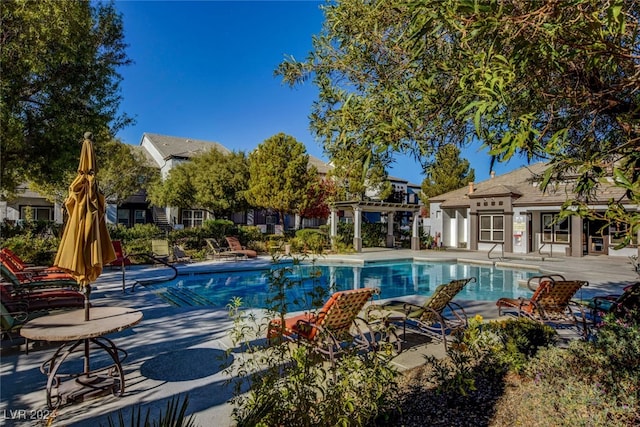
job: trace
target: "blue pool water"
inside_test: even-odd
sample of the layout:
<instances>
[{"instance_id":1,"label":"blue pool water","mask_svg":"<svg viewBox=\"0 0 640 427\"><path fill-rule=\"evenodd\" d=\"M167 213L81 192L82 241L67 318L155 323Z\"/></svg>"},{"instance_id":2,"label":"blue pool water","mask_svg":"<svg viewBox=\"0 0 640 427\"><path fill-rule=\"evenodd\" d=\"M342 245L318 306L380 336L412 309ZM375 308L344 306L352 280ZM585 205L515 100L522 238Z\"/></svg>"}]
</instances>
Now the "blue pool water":
<instances>
[{"instance_id":1,"label":"blue pool water","mask_svg":"<svg viewBox=\"0 0 640 427\"><path fill-rule=\"evenodd\" d=\"M533 271L504 269L492 266L443 262L421 262L399 261L386 263L367 263L363 265L287 265L286 276L291 286L286 291L290 311L312 308L309 294L314 287L320 286L328 294L335 291L366 287L379 288L381 299L400 297L410 295L429 296L437 286L457 278L476 277L478 282L468 284L456 299L487 301L494 301L502 297L530 296L531 291L518 284L539 273ZM178 276L175 280L147 286L165 300L177 306L201 305L219 308L225 307L234 297L242 297L244 307L267 308L269 292L268 270L247 270Z\"/></svg>"}]
</instances>

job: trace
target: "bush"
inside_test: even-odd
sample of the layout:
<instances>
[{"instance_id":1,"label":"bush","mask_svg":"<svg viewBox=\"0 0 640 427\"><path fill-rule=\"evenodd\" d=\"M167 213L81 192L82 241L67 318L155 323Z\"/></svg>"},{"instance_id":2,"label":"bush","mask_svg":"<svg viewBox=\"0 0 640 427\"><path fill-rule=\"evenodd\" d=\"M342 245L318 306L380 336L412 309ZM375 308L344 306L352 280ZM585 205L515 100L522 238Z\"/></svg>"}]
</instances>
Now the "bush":
<instances>
[{"instance_id":1,"label":"bush","mask_svg":"<svg viewBox=\"0 0 640 427\"><path fill-rule=\"evenodd\" d=\"M302 251L310 251L314 253L321 253L329 244L329 240L327 235L319 230L315 229L301 229L296 232L296 247Z\"/></svg>"},{"instance_id":2,"label":"bush","mask_svg":"<svg viewBox=\"0 0 640 427\"><path fill-rule=\"evenodd\" d=\"M24 262L37 265L53 265L58 247L61 239L57 237L45 237L33 235L32 231L27 231L25 234L16 236L5 240L1 246L8 248L18 255Z\"/></svg>"}]
</instances>

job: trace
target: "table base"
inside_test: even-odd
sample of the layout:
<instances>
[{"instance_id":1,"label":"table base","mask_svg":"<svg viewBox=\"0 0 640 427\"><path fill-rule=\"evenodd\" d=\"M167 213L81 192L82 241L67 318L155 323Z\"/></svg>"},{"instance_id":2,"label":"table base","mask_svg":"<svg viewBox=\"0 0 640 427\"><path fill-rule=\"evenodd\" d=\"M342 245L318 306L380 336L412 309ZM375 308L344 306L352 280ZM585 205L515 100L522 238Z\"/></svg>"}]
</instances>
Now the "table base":
<instances>
[{"instance_id":1,"label":"table base","mask_svg":"<svg viewBox=\"0 0 640 427\"><path fill-rule=\"evenodd\" d=\"M41 365L41 372L48 377L46 392L48 408L52 409L69 403L82 401L110 394L117 396L123 395L125 388L125 381L122 363L127 357L126 351L117 347L111 340L103 337L84 339L63 344L52 357ZM60 369L72 354L80 352L84 352L85 369L80 373L59 373ZM111 358L111 364L95 369L91 369L89 363L89 353L92 347L105 351Z\"/></svg>"}]
</instances>

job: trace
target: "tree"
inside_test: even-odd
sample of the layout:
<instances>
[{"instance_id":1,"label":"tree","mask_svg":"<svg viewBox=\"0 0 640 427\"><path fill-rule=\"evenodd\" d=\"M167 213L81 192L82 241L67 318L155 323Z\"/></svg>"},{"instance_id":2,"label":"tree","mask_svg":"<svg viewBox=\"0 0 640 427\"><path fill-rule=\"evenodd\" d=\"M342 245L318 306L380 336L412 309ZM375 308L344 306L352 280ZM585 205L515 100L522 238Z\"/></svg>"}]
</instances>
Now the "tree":
<instances>
[{"instance_id":1,"label":"tree","mask_svg":"<svg viewBox=\"0 0 640 427\"><path fill-rule=\"evenodd\" d=\"M508 161L514 154L548 161L550 166L543 179L543 189L555 181L571 178L578 199L567 203L584 216L594 214L587 206L593 192L607 177L614 177L614 184L624 189L631 202L640 203L640 52L640 9L636 0L584 0L549 2L506 0L425 0L418 2L341 0L325 7L325 21L321 35L313 38L313 50L303 63L289 57L277 70L286 83L297 84L311 77L319 89L319 97L312 107L311 126L328 149L355 141L375 153L411 152L427 166L440 145L480 140L494 161ZM640 214L626 211L619 200L611 200L605 219L628 223L630 236L640 230Z\"/></svg>"},{"instance_id":2,"label":"tree","mask_svg":"<svg viewBox=\"0 0 640 427\"><path fill-rule=\"evenodd\" d=\"M317 178L317 169L308 167L308 157L305 146L294 138L282 132L267 139L249 154L249 169L250 173L249 186L246 195L248 202L254 206L275 211L279 213L279 224L284 224L284 215L296 212L301 207L301 203L306 196L309 184Z\"/></svg>"},{"instance_id":3,"label":"tree","mask_svg":"<svg viewBox=\"0 0 640 427\"><path fill-rule=\"evenodd\" d=\"M190 161L180 164L172 169L164 181L155 185L150 189L148 197L152 204L159 206L171 206L183 208L201 207L218 216L226 216L238 211L246 209L247 205L244 195L248 185L249 175L248 163L244 152L234 152L226 154L212 148L205 153L192 157Z\"/></svg>"},{"instance_id":4,"label":"tree","mask_svg":"<svg viewBox=\"0 0 640 427\"><path fill-rule=\"evenodd\" d=\"M193 189L193 173L196 171L192 164L187 162L178 165L172 168L166 178L158 181L149 186L147 197L151 204L155 206L170 206L182 208L190 208L195 206L196 202L196 195Z\"/></svg>"},{"instance_id":5,"label":"tree","mask_svg":"<svg viewBox=\"0 0 640 427\"><path fill-rule=\"evenodd\" d=\"M108 203L121 204L127 198L141 190L145 189L160 178L158 169L147 161L144 155L133 147L115 139L108 139L109 132L105 131L96 136L94 144L98 166L97 176L100 189L103 193ZM59 180L42 183L32 183L31 188L51 201L61 204L68 196L69 186L76 174L75 168L65 172L64 176ZM77 167L81 146L79 145L74 148L75 162Z\"/></svg>"},{"instance_id":6,"label":"tree","mask_svg":"<svg viewBox=\"0 0 640 427\"><path fill-rule=\"evenodd\" d=\"M336 187L333 179L319 178L314 181L313 179L308 187L307 193L299 209L299 214L301 218L317 218L328 219L330 212L330 208L329 203L335 199L336 191Z\"/></svg>"},{"instance_id":7,"label":"tree","mask_svg":"<svg viewBox=\"0 0 640 427\"><path fill-rule=\"evenodd\" d=\"M468 160L460 158L460 149L456 146L451 144L441 147L435 156L435 162L426 169L426 176L422 183L421 187L422 191L421 198L425 205L429 206L429 198L464 187L470 182L475 181L475 170L471 168Z\"/></svg>"},{"instance_id":8,"label":"tree","mask_svg":"<svg viewBox=\"0 0 640 427\"><path fill-rule=\"evenodd\" d=\"M125 53L122 19L113 4L71 0L9 0L0 2L2 24L0 61L2 65L2 76L0 86L0 131L3 140L0 149L0 179L2 183L2 197L10 199L18 185L30 181L40 184L61 181L68 171L74 171L77 166L77 146L85 131L97 132L109 126L112 134L132 121L125 115L118 115L117 111L121 98L119 87L121 79L117 69L130 63Z\"/></svg>"},{"instance_id":9,"label":"tree","mask_svg":"<svg viewBox=\"0 0 640 427\"><path fill-rule=\"evenodd\" d=\"M196 205L204 207L217 216L229 216L233 213L245 210L248 206L244 195L248 187L249 175L248 161L244 152L235 152L224 154L217 150L211 150L204 154L193 158L191 167L195 169L192 174Z\"/></svg>"}]
</instances>

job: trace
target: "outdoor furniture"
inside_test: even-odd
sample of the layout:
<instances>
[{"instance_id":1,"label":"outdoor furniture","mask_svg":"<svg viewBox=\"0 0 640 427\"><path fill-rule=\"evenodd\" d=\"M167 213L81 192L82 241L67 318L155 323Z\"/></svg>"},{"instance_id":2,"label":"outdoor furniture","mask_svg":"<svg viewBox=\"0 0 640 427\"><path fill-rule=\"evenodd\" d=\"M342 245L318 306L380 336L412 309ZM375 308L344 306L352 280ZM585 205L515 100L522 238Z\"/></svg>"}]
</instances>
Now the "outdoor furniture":
<instances>
[{"instance_id":1,"label":"outdoor furniture","mask_svg":"<svg viewBox=\"0 0 640 427\"><path fill-rule=\"evenodd\" d=\"M140 311L119 307L95 307L91 309L89 320L85 320L85 310L76 310L60 314L41 317L28 321L19 332L27 339L57 342L64 342L50 359L41 364L41 370L47 377L46 395L48 408L53 409L68 403L97 397L110 393L119 396L125 392L125 379L122 363L127 355L126 351L118 347L104 335L128 329L141 321L143 315ZM110 362L101 361L99 366L91 366L91 350L101 350L107 352ZM81 353L84 360L82 372L73 372L73 355Z\"/></svg>"},{"instance_id":2,"label":"outdoor furniture","mask_svg":"<svg viewBox=\"0 0 640 427\"><path fill-rule=\"evenodd\" d=\"M616 319L636 321L636 323L640 322L640 282L627 286L623 289L623 293L619 295L611 295L595 296L585 304L591 311L591 318L593 325L597 325L601 323L604 316L609 314L613 315Z\"/></svg>"},{"instance_id":3,"label":"outdoor furniture","mask_svg":"<svg viewBox=\"0 0 640 427\"><path fill-rule=\"evenodd\" d=\"M173 248L173 261L176 262L182 262L187 263L192 262L192 260L190 256L186 254L186 253L183 248L179 245L174 245Z\"/></svg>"},{"instance_id":4,"label":"outdoor furniture","mask_svg":"<svg viewBox=\"0 0 640 427\"><path fill-rule=\"evenodd\" d=\"M10 311L24 311L28 313L39 311L47 311L62 308L82 308L84 305L84 295L76 290L60 289L45 289L28 292L15 292L15 289L10 284L0 283L0 299L3 305Z\"/></svg>"},{"instance_id":5,"label":"outdoor furniture","mask_svg":"<svg viewBox=\"0 0 640 427\"><path fill-rule=\"evenodd\" d=\"M0 253L3 254L12 261L15 268L20 271L24 272L28 272L41 274L56 273L63 273L65 272L57 267L47 266L36 266L29 264L25 263L20 257L8 248L0 248Z\"/></svg>"},{"instance_id":6,"label":"outdoor furniture","mask_svg":"<svg viewBox=\"0 0 640 427\"><path fill-rule=\"evenodd\" d=\"M587 335L586 320L584 306L571 300L581 288L588 285L588 281L574 280L566 280L562 275L545 275L531 277L528 282L529 288L535 292L530 298L500 298L496 303L500 316L503 309L514 309L519 317L524 316L536 321L547 324L556 328L566 326L581 327L583 335ZM537 288L532 284L537 283ZM579 311L579 317L575 313Z\"/></svg>"},{"instance_id":7,"label":"outdoor furniture","mask_svg":"<svg viewBox=\"0 0 640 427\"><path fill-rule=\"evenodd\" d=\"M116 257L116 259L107 265L114 267L118 266L123 268L131 265L131 261L128 256L124 254L124 252L121 241L117 240L112 240L112 243Z\"/></svg>"},{"instance_id":8,"label":"outdoor furniture","mask_svg":"<svg viewBox=\"0 0 640 427\"><path fill-rule=\"evenodd\" d=\"M250 258L254 258L257 257L257 252L242 246L238 238L231 236L227 236L226 239L228 243L230 250L239 253L243 254Z\"/></svg>"},{"instance_id":9,"label":"outdoor furniture","mask_svg":"<svg viewBox=\"0 0 640 427\"><path fill-rule=\"evenodd\" d=\"M167 239L152 239L151 242L152 249L151 252L152 257L164 262L169 262L172 256L170 249L169 242Z\"/></svg>"},{"instance_id":10,"label":"outdoor furniture","mask_svg":"<svg viewBox=\"0 0 640 427\"><path fill-rule=\"evenodd\" d=\"M78 287L77 282L72 276L67 273L61 272L53 272L39 271L21 270L20 265L16 263L13 259L0 251L0 270L3 276L13 284L17 288L31 289L38 288L67 287Z\"/></svg>"},{"instance_id":11,"label":"outdoor furniture","mask_svg":"<svg viewBox=\"0 0 640 427\"><path fill-rule=\"evenodd\" d=\"M342 343L348 342L358 349L368 349L372 344L365 335L365 331L356 322L357 316L374 294L375 290L371 288L363 288L352 290L335 292L317 313L304 313L296 316L285 318L283 326L281 319L274 319L270 321L268 326L267 337L270 342L283 338L309 345L316 351L325 356L333 363L336 356L344 350ZM354 337L351 331L352 327L356 333ZM360 319L361 322L366 323L365 319Z\"/></svg>"},{"instance_id":12,"label":"outdoor furniture","mask_svg":"<svg viewBox=\"0 0 640 427\"><path fill-rule=\"evenodd\" d=\"M407 326L434 339L442 341L446 351L447 347L447 337L455 330L468 327L467 316L463 308L458 304L452 301L459 292L469 283L476 282L476 277L453 280L446 284L439 285L422 306L401 301L390 301L381 305L382 310L401 313L405 316L392 316L389 322L402 322L404 337Z\"/></svg>"},{"instance_id":13,"label":"outdoor furniture","mask_svg":"<svg viewBox=\"0 0 640 427\"><path fill-rule=\"evenodd\" d=\"M207 256L213 259L232 258L236 260L239 258L245 258L247 255L230 250L230 248L221 246L216 239L210 238L206 238L205 241L207 244Z\"/></svg>"}]
</instances>

